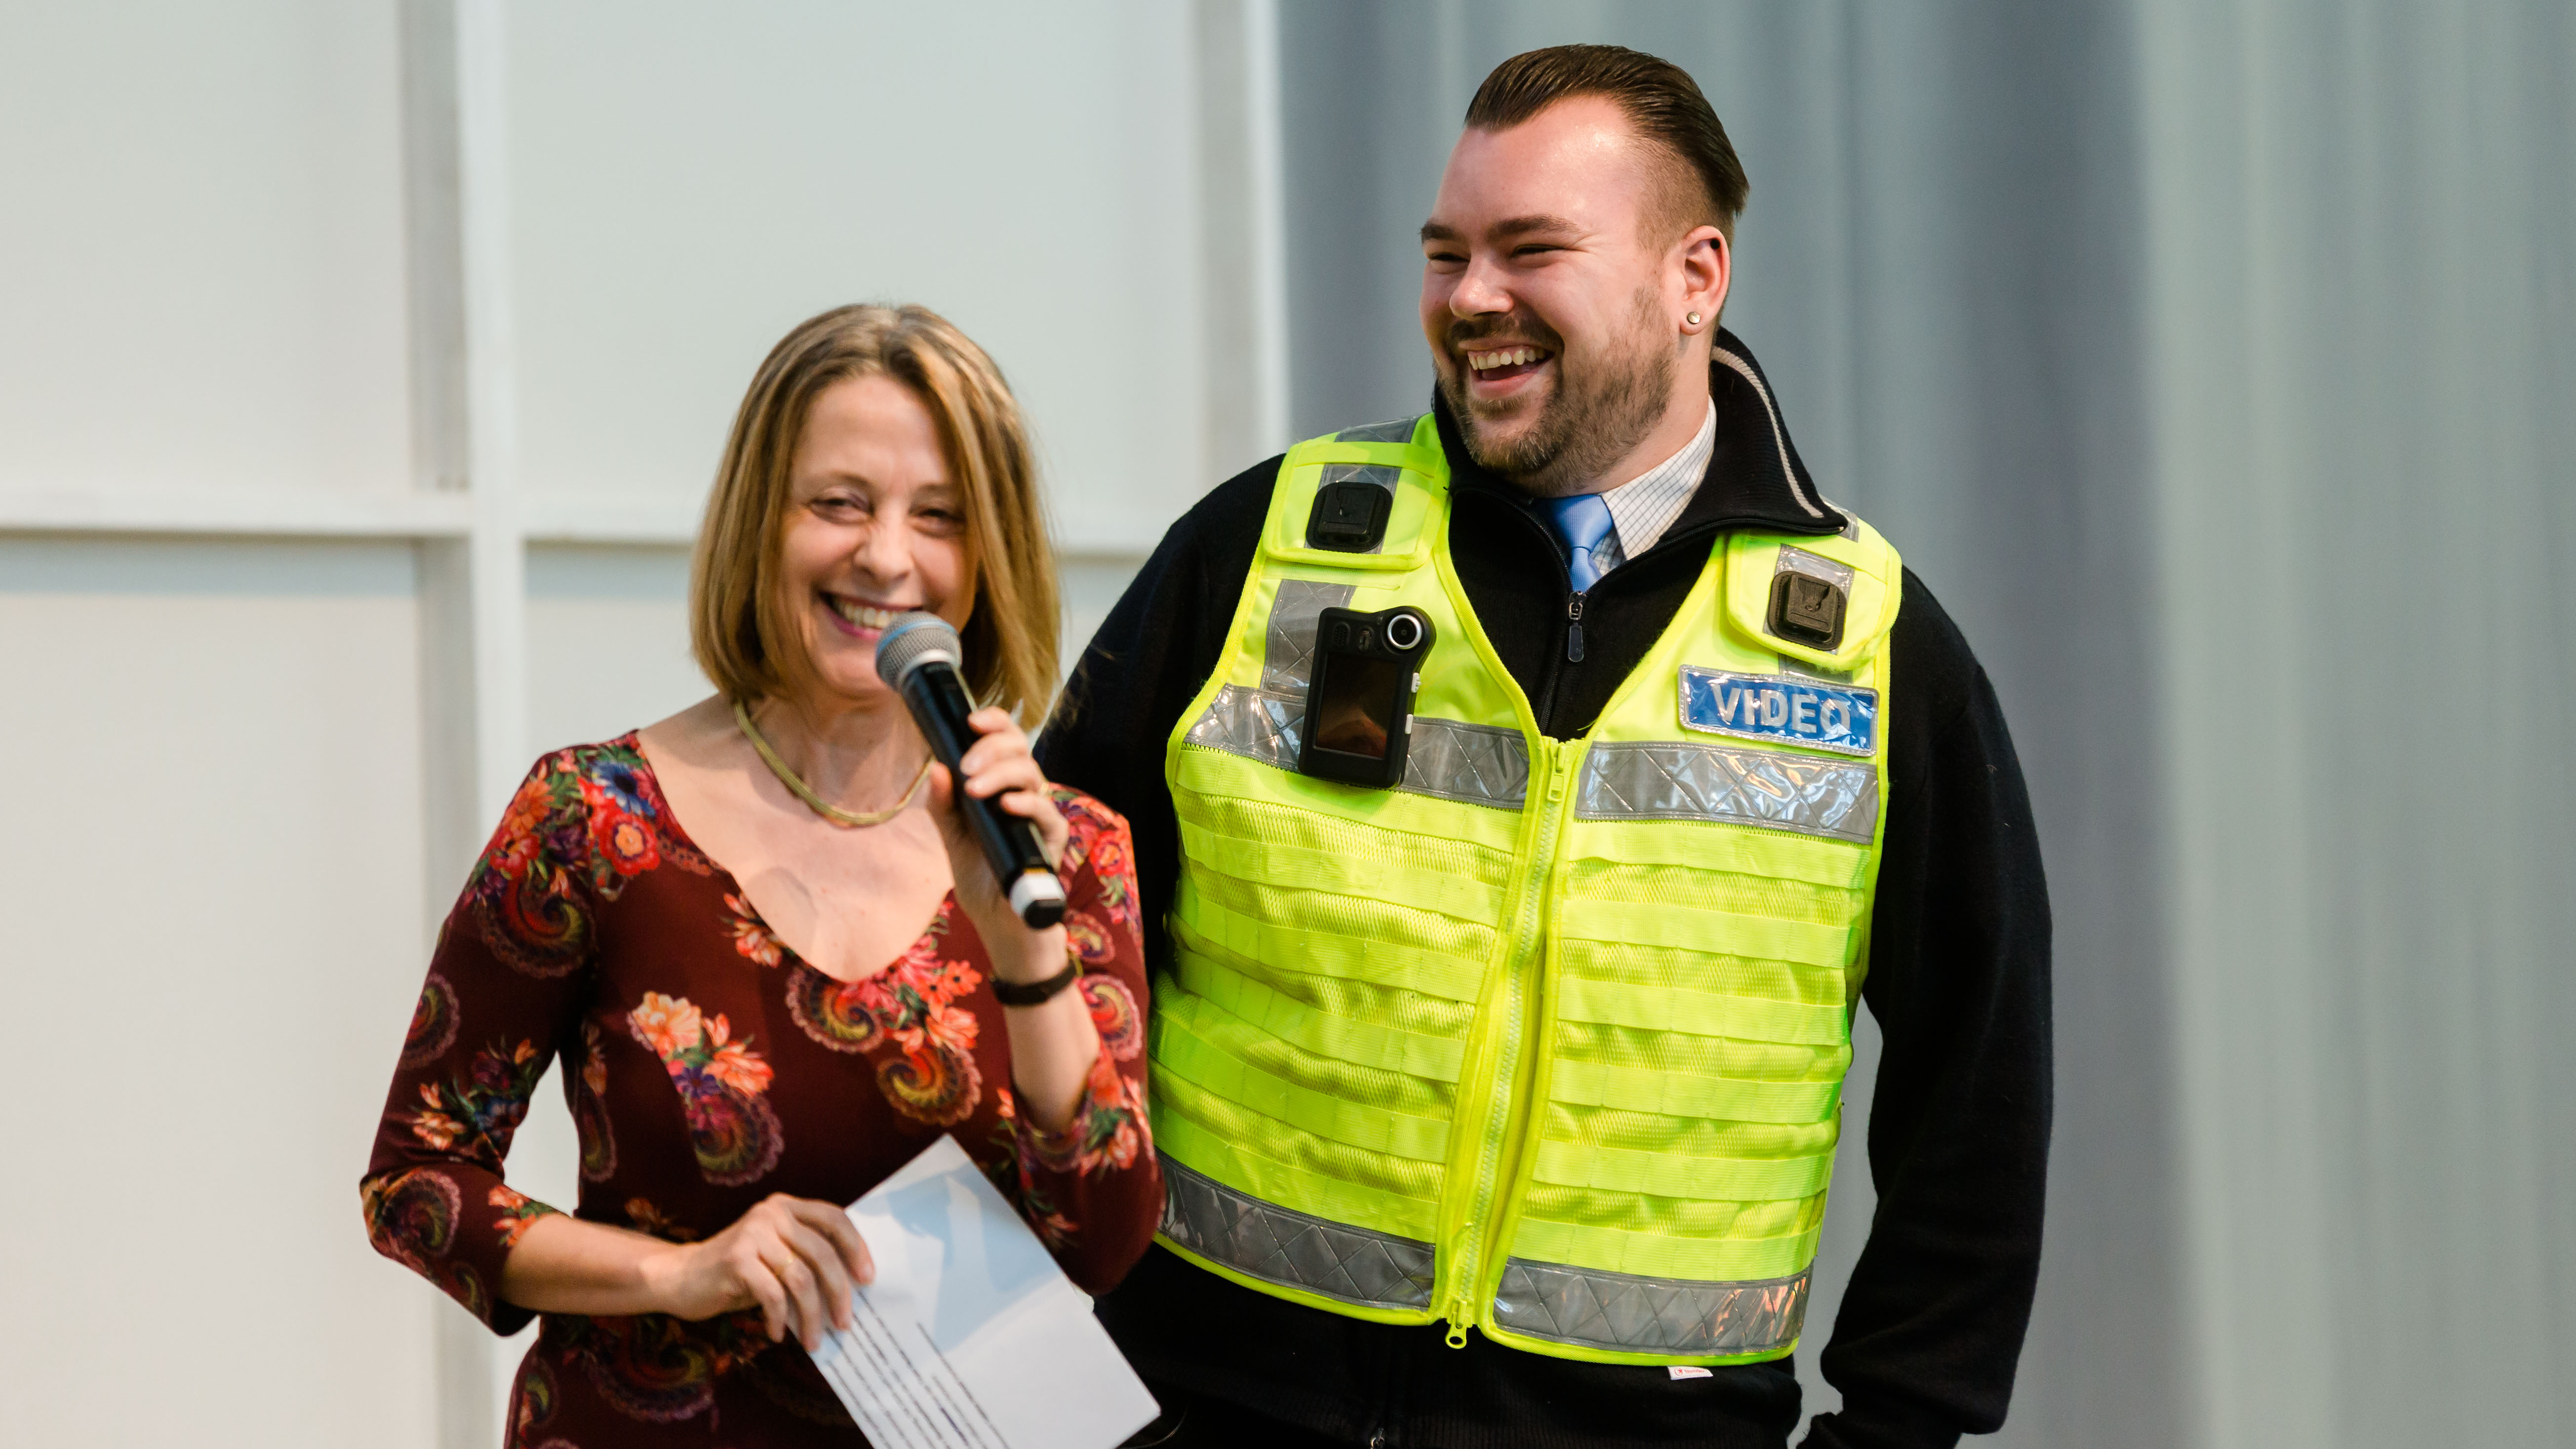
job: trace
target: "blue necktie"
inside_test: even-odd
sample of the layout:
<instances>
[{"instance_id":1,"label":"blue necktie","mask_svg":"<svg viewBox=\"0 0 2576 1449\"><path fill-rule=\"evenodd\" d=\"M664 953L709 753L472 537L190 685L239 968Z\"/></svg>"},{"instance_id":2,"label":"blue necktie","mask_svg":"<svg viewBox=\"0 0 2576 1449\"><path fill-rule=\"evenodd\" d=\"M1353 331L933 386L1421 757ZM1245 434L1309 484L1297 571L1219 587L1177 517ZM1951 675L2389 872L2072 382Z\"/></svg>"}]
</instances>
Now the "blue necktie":
<instances>
[{"instance_id":1,"label":"blue necktie","mask_svg":"<svg viewBox=\"0 0 2576 1449\"><path fill-rule=\"evenodd\" d=\"M1585 593L1605 572L1597 556L1605 540L1612 535L1615 520L1599 494L1582 494L1561 498L1538 500L1532 505L1570 552L1568 575L1572 592Z\"/></svg>"}]
</instances>

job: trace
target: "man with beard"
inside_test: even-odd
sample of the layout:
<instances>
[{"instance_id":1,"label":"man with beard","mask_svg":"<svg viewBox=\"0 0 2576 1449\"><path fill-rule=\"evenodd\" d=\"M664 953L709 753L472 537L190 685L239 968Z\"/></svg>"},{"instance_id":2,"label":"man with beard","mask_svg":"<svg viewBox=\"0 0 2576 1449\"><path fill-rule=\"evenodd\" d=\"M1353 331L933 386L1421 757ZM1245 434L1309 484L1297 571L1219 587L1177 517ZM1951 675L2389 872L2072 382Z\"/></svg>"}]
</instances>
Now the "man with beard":
<instances>
[{"instance_id":1,"label":"man with beard","mask_svg":"<svg viewBox=\"0 0 2576 1449\"><path fill-rule=\"evenodd\" d=\"M1943 1446L2001 1423L2035 1282L2049 1113L2048 910L2027 800L1996 699L1961 635L1884 538L1816 491L1751 352L1718 325L1746 181L1714 113L1685 72L1635 51L1577 45L1512 58L1479 89L1423 230L1423 322L1438 381L1430 412L1310 440L1219 487L1174 527L1086 653L1041 761L1131 817L1155 963L1150 1093L1168 1197L1159 1244L1100 1313L1170 1412L1139 1444L1782 1446L1800 1418L1791 1356L1803 1328L1856 1004L1865 999L1886 1039L1869 1138L1879 1208L1820 1363L1845 1400L1804 1441L1818 1446Z\"/></svg>"}]
</instances>

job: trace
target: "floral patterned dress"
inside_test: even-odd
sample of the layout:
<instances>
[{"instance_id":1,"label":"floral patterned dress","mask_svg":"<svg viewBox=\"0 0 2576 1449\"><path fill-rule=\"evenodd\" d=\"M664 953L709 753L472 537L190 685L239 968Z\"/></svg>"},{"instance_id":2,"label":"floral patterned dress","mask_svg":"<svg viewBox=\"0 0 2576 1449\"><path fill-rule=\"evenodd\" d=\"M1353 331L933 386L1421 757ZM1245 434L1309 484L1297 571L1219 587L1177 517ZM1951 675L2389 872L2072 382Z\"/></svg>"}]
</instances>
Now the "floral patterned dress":
<instances>
[{"instance_id":1,"label":"floral patterned dress","mask_svg":"<svg viewBox=\"0 0 2576 1449\"><path fill-rule=\"evenodd\" d=\"M847 1203L947 1132L983 1167L1080 1286L1100 1292L1122 1275L1150 1241L1162 1196L1143 1106L1144 974L1127 824L1088 796L1055 792L1072 834L1060 868L1069 892L1068 939L1103 1047L1074 1121L1059 1135L1039 1131L1015 1114L1007 1037L982 941L949 895L926 932L885 972L848 984L817 971L774 937L731 877L688 840L631 735L546 755L523 784L441 933L379 1128L361 1199L376 1249L420 1272L500 1333L517 1332L533 1315L499 1298L502 1263L531 1220L556 1210L505 1185L502 1162L547 1061L558 1056L581 1151L579 1217L685 1242L714 1235L772 1192ZM772 1344L756 1310L707 1320L548 1314L513 1386L509 1443L550 1449L666 1444L863 1444L794 1337Z\"/></svg>"}]
</instances>

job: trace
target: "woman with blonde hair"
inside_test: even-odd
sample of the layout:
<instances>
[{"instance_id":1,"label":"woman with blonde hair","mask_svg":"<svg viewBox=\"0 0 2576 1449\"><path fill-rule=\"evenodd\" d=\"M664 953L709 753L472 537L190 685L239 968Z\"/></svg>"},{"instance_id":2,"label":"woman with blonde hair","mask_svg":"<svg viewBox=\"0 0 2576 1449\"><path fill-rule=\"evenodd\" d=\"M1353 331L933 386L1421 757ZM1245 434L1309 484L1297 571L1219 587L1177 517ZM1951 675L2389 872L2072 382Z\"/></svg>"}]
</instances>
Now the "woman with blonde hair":
<instances>
[{"instance_id":1,"label":"woman with blonde hair","mask_svg":"<svg viewBox=\"0 0 2576 1449\"><path fill-rule=\"evenodd\" d=\"M871 1260L842 1207L947 1132L980 1163L1080 1285L1098 1292L1121 1276L1150 1240L1162 1196L1143 1110L1141 938L1125 823L1092 800L1047 785L1021 732L1055 687L1056 590L1024 427L1001 373L973 342L925 308L864 306L826 312L792 331L762 363L736 418L693 560L692 648L718 694L639 733L548 753L529 774L441 933L361 1190L371 1239L505 1335L544 1315L513 1392L509 1443L855 1442L855 1431L804 1354L848 1315ZM934 612L962 633L979 737L951 778L875 670L876 639L898 613ZM953 801L960 788L1034 824L1070 896L1063 924L1031 930L1011 912ZM546 1062L559 1056L580 1146L580 1203L568 1216L505 1184L501 1162Z\"/></svg>"}]
</instances>

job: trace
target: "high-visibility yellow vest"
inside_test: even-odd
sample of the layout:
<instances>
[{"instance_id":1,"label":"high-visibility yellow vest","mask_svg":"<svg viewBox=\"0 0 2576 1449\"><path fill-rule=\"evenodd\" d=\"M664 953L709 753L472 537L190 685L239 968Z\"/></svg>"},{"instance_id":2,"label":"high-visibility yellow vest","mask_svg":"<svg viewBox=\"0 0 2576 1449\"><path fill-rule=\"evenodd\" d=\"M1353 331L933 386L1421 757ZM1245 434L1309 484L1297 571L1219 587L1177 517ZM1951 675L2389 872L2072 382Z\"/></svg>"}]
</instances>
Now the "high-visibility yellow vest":
<instances>
[{"instance_id":1,"label":"high-visibility yellow vest","mask_svg":"<svg viewBox=\"0 0 2576 1449\"><path fill-rule=\"evenodd\" d=\"M1446 1322L1534 1352L1612 1363L1714 1364L1779 1358L1796 1345L1824 1208L1878 866L1886 776L1884 643L1900 599L1897 553L1857 518L1839 536L1722 536L1672 623L1581 738L1550 740L1478 625L1446 552L1450 471L1429 415L1313 439L1288 452L1224 654L1168 741L1166 771L1183 838L1171 974L1155 983L1151 1104L1168 1190L1161 1242L1242 1285L1333 1312L1393 1323ZM1296 774L1308 663L1320 609L1417 607L1434 622L1401 785L1373 790ZM1392 490L1384 542L1369 554L1310 548L1305 531L1318 487L1357 478ZM1844 596L1840 636L1822 649L1771 632L1780 574L1828 581Z\"/></svg>"}]
</instances>

